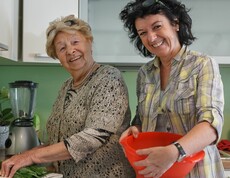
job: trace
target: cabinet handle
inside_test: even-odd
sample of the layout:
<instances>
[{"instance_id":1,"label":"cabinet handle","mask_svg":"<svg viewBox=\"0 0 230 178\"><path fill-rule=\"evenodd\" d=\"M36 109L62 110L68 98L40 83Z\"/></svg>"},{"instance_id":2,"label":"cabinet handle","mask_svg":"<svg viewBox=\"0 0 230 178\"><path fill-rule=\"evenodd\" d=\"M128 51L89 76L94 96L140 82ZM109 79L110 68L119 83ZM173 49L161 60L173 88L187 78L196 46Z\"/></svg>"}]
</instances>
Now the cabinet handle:
<instances>
[{"instance_id":1,"label":"cabinet handle","mask_svg":"<svg viewBox=\"0 0 230 178\"><path fill-rule=\"evenodd\" d=\"M34 56L37 58L51 58L46 54L36 53Z\"/></svg>"},{"instance_id":2,"label":"cabinet handle","mask_svg":"<svg viewBox=\"0 0 230 178\"><path fill-rule=\"evenodd\" d=\"M8 46L4 44L0 43L0 51L8 51Z\"/></svg>"}]
</instances>

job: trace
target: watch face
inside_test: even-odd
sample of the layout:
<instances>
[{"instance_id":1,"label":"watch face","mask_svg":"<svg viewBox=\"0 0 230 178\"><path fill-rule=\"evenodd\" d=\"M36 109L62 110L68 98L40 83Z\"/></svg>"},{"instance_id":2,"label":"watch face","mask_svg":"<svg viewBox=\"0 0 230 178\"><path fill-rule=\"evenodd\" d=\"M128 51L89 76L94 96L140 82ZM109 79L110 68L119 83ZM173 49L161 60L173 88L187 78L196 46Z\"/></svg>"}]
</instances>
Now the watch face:
<instances>
[{"instance_id":1,"label":"watch face","mask_svg":"<svg viewBox=\"0 0 230 178\"><path fill-rule=\"evenodd\" d=\"M180 153L178 160L176 161L181 162L186 156L186 154L182 155Z\"/></svg>"}]
</instances>

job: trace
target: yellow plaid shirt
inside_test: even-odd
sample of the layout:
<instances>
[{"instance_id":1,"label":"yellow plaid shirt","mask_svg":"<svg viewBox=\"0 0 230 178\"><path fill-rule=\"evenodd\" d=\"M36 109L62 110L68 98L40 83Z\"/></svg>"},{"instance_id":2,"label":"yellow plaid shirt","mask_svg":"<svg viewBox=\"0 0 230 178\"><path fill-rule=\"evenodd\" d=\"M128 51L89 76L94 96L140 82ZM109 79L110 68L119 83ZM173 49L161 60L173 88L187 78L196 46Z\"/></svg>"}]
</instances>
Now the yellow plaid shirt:
<instances>
[{"instance_id":1,"label":"yellow plaid shirt","mask_svg":"<svg viewBox=\"0 0 230 178\"><path fill-rule=\"evenodd\" d=\"M156 57L151 61L141 67L138 73L137 82L137 89L138 105L135 120L140 120L142 124L142 131L157 131L177 133L184 135L198 123L203 121L207 121L215 128L218 135L218 139L220 139L224 120L223 113L224 104L223 87L218 65L212 58L197 52L188 49L184 46L173 60L169 80L166 89L162 92L160 85L160 62L158 57ZM220 178L224 177L224 172L222 163L216 146L215 144L205 147L205 159L198 163L187 177L194 178Z\"/></svg>"}]
</instances>

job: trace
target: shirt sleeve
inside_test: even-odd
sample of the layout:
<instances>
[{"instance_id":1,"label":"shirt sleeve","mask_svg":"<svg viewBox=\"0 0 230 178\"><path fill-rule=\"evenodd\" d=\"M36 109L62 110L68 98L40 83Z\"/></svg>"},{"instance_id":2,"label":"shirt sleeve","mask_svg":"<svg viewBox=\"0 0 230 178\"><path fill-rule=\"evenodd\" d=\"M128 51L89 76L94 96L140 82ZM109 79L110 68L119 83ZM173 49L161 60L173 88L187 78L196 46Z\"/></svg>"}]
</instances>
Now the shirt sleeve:
<instances>
[{"instance_id":1,"label":"shirt sleeve","mask_svg":"<svg viewBox=\"0 0 230 178\"><path fill-rule=\"evenodd\" d=\"M210 123L210 124L216 129L218 136L217 142L219 140L221 135L224 119L223 113L224 103L224 99L223 84L222 82L218 64L212 59L207 59L200 70L198 77L198 89L197 94L198 92L197 105L197 116L199 120L198 119L199 122L206 121Z\"/></svg>"}]
</instances>

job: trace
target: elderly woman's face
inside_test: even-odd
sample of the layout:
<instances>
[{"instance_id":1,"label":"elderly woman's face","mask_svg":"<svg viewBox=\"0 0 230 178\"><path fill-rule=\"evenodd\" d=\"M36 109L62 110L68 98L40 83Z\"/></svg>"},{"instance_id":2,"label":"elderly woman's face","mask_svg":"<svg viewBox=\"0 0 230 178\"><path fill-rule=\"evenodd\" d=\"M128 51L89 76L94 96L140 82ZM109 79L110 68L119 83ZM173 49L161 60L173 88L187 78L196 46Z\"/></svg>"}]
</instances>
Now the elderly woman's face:
<instances>
[{"instance_id":1,"label":"elderly woman's face","mask_svg":"<svg viewBox=\"0 0 230 178\"><path fill-rule=\"evenodd\" d=\"M64 67L71 73L75 71L81 70L85 66L87 66L87 63L92 62L92 42L86 39L81 33L76 31L77 32L72 33L62 32L58 32L54 40L54 44L57 56L63 66Z\"/></svg>"},{"instance_id":2,"label":"elderly woman's face","mask_svg":"<svg viewBox=\"0 0 230 178\"><path fill-rule=\"evenodd\" d=\"M177 54L181 47L179 41L177 33L178 29L179 31L179 26L177 25L172 25L168 19L164 15L160 14L155 14L157 15L149 15L143 18L140 18L136 19L135 24L138 33L140 38L141 39L144 46L152 53L160 57L161 58L165 58L165 57L169 58L175 57L173 56Z\"/></svg>"}]
</instances>

